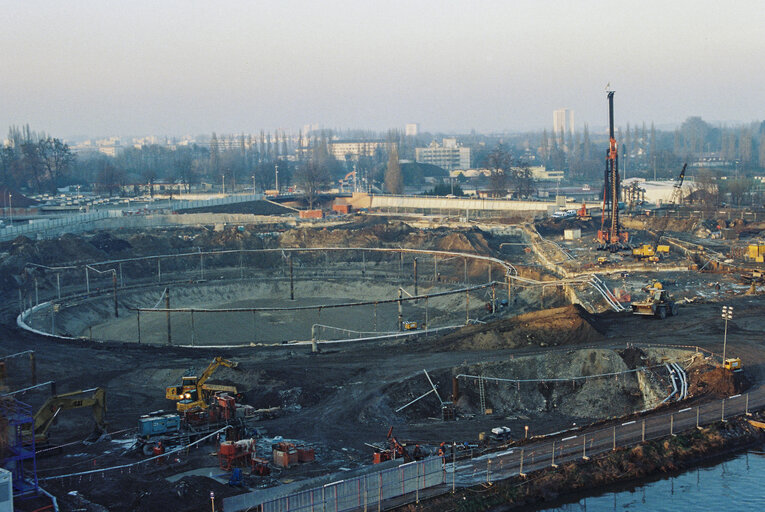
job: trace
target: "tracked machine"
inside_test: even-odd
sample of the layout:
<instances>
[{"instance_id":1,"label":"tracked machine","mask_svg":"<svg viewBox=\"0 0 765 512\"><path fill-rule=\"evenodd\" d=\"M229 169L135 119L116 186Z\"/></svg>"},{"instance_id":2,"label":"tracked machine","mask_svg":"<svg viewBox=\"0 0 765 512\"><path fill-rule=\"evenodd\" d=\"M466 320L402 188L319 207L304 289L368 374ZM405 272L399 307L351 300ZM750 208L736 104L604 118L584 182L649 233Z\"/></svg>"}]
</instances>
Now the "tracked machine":
<instances>
[{"instance_id":1,"label":"tracked machine","mask_svg":"<svg viewBox=\"0 0 765 512\"><path fill-rule=\"evenodd\" d=\"M603 195L603 208L601 220L601 227L597 232L598 249L614 252L628 248L628 233L622 229L619 216L619 205L621 184L618 166L618 145L615 138L614 125L614 105L613 101L614 91L608 91L607 95L609 106L609 148L606 154Z\"/></svg>"}]
</instances>

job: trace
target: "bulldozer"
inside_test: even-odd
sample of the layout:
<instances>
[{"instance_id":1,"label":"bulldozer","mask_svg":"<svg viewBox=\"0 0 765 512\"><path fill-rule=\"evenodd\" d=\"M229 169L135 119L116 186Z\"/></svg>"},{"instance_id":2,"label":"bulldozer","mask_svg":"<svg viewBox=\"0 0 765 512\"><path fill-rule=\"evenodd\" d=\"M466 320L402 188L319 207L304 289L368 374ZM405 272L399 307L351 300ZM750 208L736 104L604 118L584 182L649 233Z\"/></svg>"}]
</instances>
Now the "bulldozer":
<instances>
[{"instance_id":1,"label":"bulldozer","mask_svg":"<svg viewBox=\"0 0 765 512\"><path fill-rule=\"evenodd\" d=\"M653 285L647 288L648 296L645 300L631 303L633 315L653 316L664 320L668 316L676 316L678 313L678 305L669 295L660 282L654 282Z\"/></svg>"},{"instance_id":2,"label":"bulldozer","mask_svg":"<svg viewBox=\"0 0 765 512\"><path fill-rule=\"evenodd\" d=\"M214 358L208 366L199 376L195 375L183 375L181 386L170 386L166 388L166 399L178 401L176 408L178 412L185 412L192 409L204 409L208 408L207 399L216 392L227 392L237 394L236 388L232 386L214 385L209 385L205 383L220 366L224 366L234 369L238 369L238 363L223 358L219 356Z\"/></svg>"},{"instance_id":3,"label":"bulldozer","mask_svg":"<svg viewBox=\"0 0 765 512\"><path fill-rule=\"evenodd\" d=\"M71 409L92 407L94 420L96 425L92 436L88 438L88 441L97 439L105 435L107 426L105 421L106 405L106 397L104 388L95 388L51 396L34 415L34 422L29 424L27 428L22 428L22 438L25 444L31 444L33 436L35 445L43 445L48 444L49 440L48 432L61 411Z\"/></svg>"}]
</instances>

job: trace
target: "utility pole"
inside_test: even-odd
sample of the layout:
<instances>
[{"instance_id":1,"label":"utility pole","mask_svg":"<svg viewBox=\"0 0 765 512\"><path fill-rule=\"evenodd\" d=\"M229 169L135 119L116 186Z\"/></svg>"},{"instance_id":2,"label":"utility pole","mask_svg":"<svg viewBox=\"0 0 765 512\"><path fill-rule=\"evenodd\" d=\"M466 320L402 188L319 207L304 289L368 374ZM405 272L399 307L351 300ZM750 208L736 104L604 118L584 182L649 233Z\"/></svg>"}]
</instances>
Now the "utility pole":
<instances>
[{"instance_id":1,"label":"utility pole","mask_svg":"<svg viewBox=\"0 0 765 512\"><path fill-rule=\"evenodd\" d=\"M167 331L167 344L172 346L171 327L170 302L170 292L168 287L165 291L165 307L166 311Z\"/></svg>"},{"instance_id":2,"label":"utility pole","mask_svg":"<svg viewBox=\"0 0 765 512\"><path fill-rule=\"evenodd\" d=\"M722 309L722 317L725 321L724 334L724 341L722 357L722 362L724 366L725 363L726 354L727 336L727 329L728 321L732 319L733 313L733 307L723 306Z\"/></svg>"}]
</instances>

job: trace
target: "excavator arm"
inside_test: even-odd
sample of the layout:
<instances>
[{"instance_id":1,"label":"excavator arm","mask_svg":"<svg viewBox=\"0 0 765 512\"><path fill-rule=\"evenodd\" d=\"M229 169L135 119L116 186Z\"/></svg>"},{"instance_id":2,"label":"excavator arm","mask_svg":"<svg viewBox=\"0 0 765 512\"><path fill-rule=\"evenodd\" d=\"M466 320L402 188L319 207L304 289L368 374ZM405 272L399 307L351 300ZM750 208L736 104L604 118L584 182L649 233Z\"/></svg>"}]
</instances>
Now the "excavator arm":
<instances>
[{"instance_id":1,"label":"excavator arm","mask_svg":"<svg viewBox=\"0 0 765 512\"><path fill-rule=\"evenodd\" d=\"M64 410L91 407L97 429L103 432L106 428L105 418L106 410L106 403L105 390L99 387L86 390L77 391L50 397L41 407L34 416L34 435L36 443L47 441L49 429L60 412ZM31 437L32 432L28 430L24 432L25 439Z\"/></svg>"},{"instance_id":2,"label":"excavator arm","mask_svg":"<svg viewBox=\"0 0 765 512\"><path fill-rule=\"evenodd\" d=\"M207 380L209 379L219 366L225 366L234 369L238 368L238 363L223 358L219 356L214 358L214 359L197 380L197 386L198 396L201 396L202 392L202 387Z\"/></svg>"},{"instance_id":3,"label":"excavator arm","mask_svg":"<svg viewBox=\"0 0 765 512\"><path fill-rule=\"evenodd\" d=\"M183 376L181 386L170 386L166 388L166 398L169 399L179 401L176 408L181 412L198 407L203 409L207 407L205 397L216 390L227 391L236 394L236 389L232 386L211 386L207 387L205 383L220 366L225 366L234 369L238 369L238 363L219 356L214 358L208 366L198 377L194 376Z\"/></svg>"}]
</instances>

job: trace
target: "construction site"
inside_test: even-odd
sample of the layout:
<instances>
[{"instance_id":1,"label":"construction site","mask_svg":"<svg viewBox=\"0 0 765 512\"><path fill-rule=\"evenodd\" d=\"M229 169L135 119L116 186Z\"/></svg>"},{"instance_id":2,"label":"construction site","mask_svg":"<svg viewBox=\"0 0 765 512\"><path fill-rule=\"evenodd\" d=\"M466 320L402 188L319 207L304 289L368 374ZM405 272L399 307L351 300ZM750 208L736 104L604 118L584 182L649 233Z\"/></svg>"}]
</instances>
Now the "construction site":
<instances>
[{"instance_id":1,"label":"construction site","mask_svg":"<svg viewBox=\"0 0 765 512\"><path fill-rule=\"evenodd\" d=\"M757 415L765 404L763 331L765 221L754 212L727 210L702 213L681 205L681 197L656 210L621 208L616 143L612 142L606 166L603 206L563 216L526 212L469 218L462 213L365 211L312 219L258 200L217 209L193 225L98 229L35 240L24 236L0 244L0 292L2 296L0 379L3 419L2 457L11 475L17 510L203 510L325 510L391 509L460 487L472 487L493 478L520 478L542 459L524 463L524 456L552 441L552 464L565 441L577 438L576 456L599 453L618 446L617 429L643 426L642 440L671 435L676 428L712 423L736 415ZM650 427L669 414L668 430ZM681 190L685 168L679 169L676 190ZM334 204L350 205L354 198L336 198Z\"/></svg>"}]
</instances>

